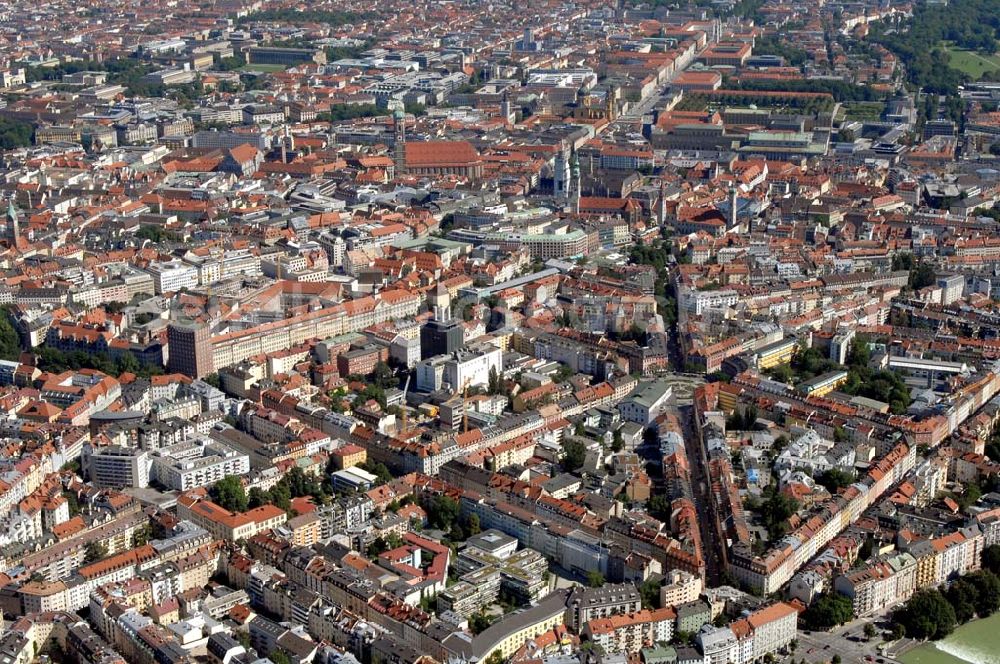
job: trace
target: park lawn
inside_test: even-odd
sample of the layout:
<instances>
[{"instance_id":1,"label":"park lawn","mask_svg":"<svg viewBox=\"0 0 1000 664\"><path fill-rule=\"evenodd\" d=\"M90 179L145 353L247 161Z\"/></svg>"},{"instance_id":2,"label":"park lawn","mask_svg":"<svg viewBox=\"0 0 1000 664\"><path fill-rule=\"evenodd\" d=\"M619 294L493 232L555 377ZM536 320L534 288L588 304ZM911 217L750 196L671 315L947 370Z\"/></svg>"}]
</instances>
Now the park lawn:
<instances>
[{"instance_id":1,"label":"park lawn","mask_svg":"<svg viewBox=\"0 0 1000 664\"><path fill-rule=\"evenodd\" d=\"M684 96L675 106L673 110L678 111L705 111L709 104L708 98L703 95L699 95L695 92Z\"/></svg>"},{"instance_id":2,"label":"park lawn","mask_svg":"<svg viewBox=\"0 0 1000 664\"><path fill-rule=\"evenodd\" d=\"M951 45L946 48L949 58L948 63L950 67L966 74L975 81L982 78L984 74L995 71L1000 70L1000 55L989 55L956 48Z\"/></svg>"},{"instance_id":3,"label":"park lawn","mask_svg":"<svg viewBox=\"0 0 1000 664\"><path fill-rule=\"evenodd\" d=\"M277 73L285 71L289 66L285 65L267 64L248 64L239 68L238 71L247 72L254 72Z\"/></svg>"},{"instance_id":4,"label":"park lawn","mask_svg":"<svg viewBox=\"0 0 1000 664\"><path fill-rule=\"evenodd\" d=\"M874 102L844 102L842 106L845 116L847 120L857 120L861 121L868 120L876 121L880 119L882 113L885 107L885 103L880 101Z\"/></svg>"}]
</instances>

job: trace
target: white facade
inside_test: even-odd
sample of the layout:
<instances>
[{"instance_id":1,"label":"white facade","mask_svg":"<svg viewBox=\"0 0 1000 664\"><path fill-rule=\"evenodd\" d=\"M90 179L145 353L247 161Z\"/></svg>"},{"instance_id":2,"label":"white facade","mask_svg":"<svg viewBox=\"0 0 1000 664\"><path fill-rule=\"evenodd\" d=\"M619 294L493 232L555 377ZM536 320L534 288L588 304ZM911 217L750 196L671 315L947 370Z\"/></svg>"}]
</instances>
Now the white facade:
<instances>
[{"instance_id":1,"label":"white facade","mask_svg":"<svg viewBox=\"0 0 1000 664\"><path fill-rule=\"evenodd\" d=\"M770 653L774 653L787 646L796 638L798 613L794 607L784 603L778 603L749 615L747 619L753 630L753 641L754 659L759 659Z\"/></svg>"},{"instance_id":2,"label":"white facade","mask_svg":"<svg viewBox=\"0 0 1000 664\"><path fill-rule=\"evenodd\" d=\"M917 561L910 553L903 553L886 561L877 563L871 567L838 577L833 584L837 591L853 600L855 615L863 616L879 612L897 603L907 600L914 592L916 585Z\"/></svg>"},{"instance_id":3,"label":"white facade","mask_svg":"<svg viewBox=\"0 0 1000 664\"><path fill-rule=\"evenodd\" d=\"M183 288L195 288L198 284L198 269L180 261L172 261L163 263L155 263L148 266L146 270L153 277L155 293L160 294L167 292L175 292Z\"/></svg>"},{"instance_id":4,"label":"white facade","mask_svg":"<svg viewBox=\"0 0 1000 664\"><path fill-rule=\"evenodd\" d=\"M739 296L736 291L725 289L706 291L696 291L688 289L681 289L679 305L686 310L698 315L702 314L706 310L727 307L739 303Z\"/></svg>"},{"instance_id":5,"label":"white facade","mask_svg":"<svg viewBox=\"0 0 1000 664\"><path fill-rule=\"evenodd\" d=\"M618 408L623 420L646 426L664 411L672 395L672 387L661 381L652 381L639 384L626 400L619 403Z\"/></svg>"},{"instance_id":6,"label":"white facade","mask_svg":"<svg viewBox=\"0 0 1000 664\"><path fill-rule=\"evenodd\" d=\"M499 376L502 371L502 353L499 348L487 345L476 347L478 348L457 351L452 358L445 363L443 381L449 384L454 390L459 392L468 387L488 386L491 369Z\"/></svg>"},{"instance_id":7,"label":"white facade","mask_svg":"<svg viewBox=\"0 0 1000 664\"><path fill-rule=\"evenodd\" d=\"M149 454L143 450L137 450L115 446L104 447L95 449L88 444L84 446L81 462L83 472L97 487L119 488L130 487L143 488L149 485Z\"/></svg>"},{"instance_id":8,"label":"white facade","mask_svg":"<svg viewBox=\"0 0 1000 664\"><path fill-rule=\"evenodd\" d=\"M736 636L729 627L716 627L712 625L704 625L697 636L697 640L705 659L706 664L727 664L739 662L740 649Z\"/></svg>"},{"instance_id":9,"label":"white facade","mask_svg":"<svg viewBox=\"0 0 1000 664\"><path fill-rule=\"evenodd\" d=\"M182 491L198 487L211 485L228 475L242 476L250 472L249 456L217 443L204 443L200 441L180 443L162 448L156 452L152 462L152 477L168 488Z\"/></svg>"},{"instance_id":10,"label":"white facade","mask_svg":"<svg viewBox=\"0 0 1000 664\"><path fill-rule=\"evenodd\" d=\"M947 305L959 300L963 296L965 285L965 278L961 275L952 275L948 276L942 276L937 279L936 285L942 289L941 298L941 305Z\"/></svg>"},{"instance_id":11,"label":"white facade","mask_svg":"<svg viewBox=\"0 0 1000 664\"><path fill-rule=\"evenodd\" d=\"M700 577L680 569L670 570L667 576L668 583L661 587L660 592L661 606L667 607L674 606L697 600L702 592L703 585Z\"/></svg>"}]
</instances>

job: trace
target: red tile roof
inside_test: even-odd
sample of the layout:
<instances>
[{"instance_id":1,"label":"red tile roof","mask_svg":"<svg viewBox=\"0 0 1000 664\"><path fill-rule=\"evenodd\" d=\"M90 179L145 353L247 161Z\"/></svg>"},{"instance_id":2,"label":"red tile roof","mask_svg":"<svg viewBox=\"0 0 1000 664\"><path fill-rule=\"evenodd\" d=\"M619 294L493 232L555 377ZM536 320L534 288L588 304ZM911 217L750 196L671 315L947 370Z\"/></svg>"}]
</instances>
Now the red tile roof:
<instances>
[{"instance_id":1,"label":"red tile roof","mask_svg":"<svg viewBox=\"0 0 1000 664\"><path fill-rule=\"evenodd\" d=\"M415 167L426 166L430 167L437 166L467 165L479 161L479 154L471 143L464 141L428 141L424 142L411 142L405 144L405 158L407 166Z\"/></svg>"}]
</instances>

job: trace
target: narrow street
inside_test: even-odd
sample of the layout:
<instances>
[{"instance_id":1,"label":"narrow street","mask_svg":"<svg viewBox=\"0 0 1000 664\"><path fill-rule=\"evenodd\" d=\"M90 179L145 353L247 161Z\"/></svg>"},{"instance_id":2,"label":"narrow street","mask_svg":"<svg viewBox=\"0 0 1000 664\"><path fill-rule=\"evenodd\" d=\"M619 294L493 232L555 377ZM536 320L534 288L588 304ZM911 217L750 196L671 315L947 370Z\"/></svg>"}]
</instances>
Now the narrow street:
<instances>
[{"instance_id":1,"label":"narrow street","mask_svg":"<svg viewBox=\"0 0 1000 664\"><path fill-rule=\"evenodd\" d=\"M694 407L683 407L678 409L678 414L684 429L685 444L692 476L692 486L699 523L706 566L706 583L710 586L720 585L720 579L724 570L724 552L720 544L716 517L711 497L706 455L700 438L694 426Z\"/></svg>"}]
</instances>

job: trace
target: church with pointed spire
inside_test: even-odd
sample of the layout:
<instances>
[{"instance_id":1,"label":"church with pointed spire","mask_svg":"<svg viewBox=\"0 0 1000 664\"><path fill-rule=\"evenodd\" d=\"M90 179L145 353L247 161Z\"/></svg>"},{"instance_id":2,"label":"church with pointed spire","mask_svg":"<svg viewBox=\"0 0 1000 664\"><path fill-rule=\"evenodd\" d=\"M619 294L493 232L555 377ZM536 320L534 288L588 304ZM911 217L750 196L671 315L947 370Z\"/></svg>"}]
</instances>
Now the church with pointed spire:
<instances>
[{"instance_id":1,"label":"church with pointed spire","mask_svg":"<svg viewBox=\"0 0 1000 664\"><path fill-rule=\"evenodd\" d=\"M15 206L13 198L8 200L8 205L5 222L4 238L10 247L15 247L19 244L20 236L20 214Z\"/></svg>"}]
</instances>

